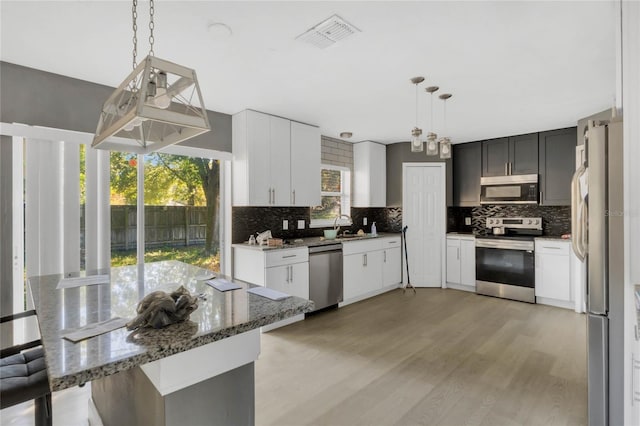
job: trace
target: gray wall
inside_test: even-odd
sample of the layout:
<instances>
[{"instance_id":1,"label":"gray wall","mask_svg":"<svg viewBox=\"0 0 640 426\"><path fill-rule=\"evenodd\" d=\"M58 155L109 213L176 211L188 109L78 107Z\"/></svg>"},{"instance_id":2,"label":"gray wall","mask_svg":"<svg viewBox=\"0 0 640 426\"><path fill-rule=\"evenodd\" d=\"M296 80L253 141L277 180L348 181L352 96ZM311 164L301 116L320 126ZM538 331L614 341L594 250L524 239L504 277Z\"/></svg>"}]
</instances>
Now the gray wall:
<instances>
[{"instance_id":1,"label":"gray wall","mask_svg":"<svg viewBox=\"0 0 640 426\"><path fill-rule=\"evenodd\" d=\"M406 162L444 162L446 171L446 194L447 206L452 206L452 159L442 160L437 156L427 156L425 152L417 153L411 153L410 142L402 142L400 143L390 144L386 146L387 175L387 207L402 206L402 164Z\"/></svg>"},{"instance_id":2,"label":"gray wall","mask_svg":"<svg viewBox=\"0 0 640 426\"><path fill-rule=\"evenodd\" d=\"M0 61L0 122L18 123L91 133L95 132L103 103L115 89L110 87L69 77L38 70ZM231 152L232 141L231 132L231 115L208 111L208 115L212 130L182 143L181 145Z\"/></svg>"}]
</instances>

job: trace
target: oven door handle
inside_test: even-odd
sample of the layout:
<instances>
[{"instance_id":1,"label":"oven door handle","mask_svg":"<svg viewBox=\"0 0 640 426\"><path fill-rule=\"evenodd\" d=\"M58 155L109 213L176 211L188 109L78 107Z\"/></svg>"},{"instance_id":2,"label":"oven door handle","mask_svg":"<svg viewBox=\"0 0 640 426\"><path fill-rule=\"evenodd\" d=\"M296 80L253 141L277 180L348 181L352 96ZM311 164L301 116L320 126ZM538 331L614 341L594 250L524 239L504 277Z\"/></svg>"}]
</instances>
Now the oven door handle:
<instances>
[{"instance_id":1,"label":"oven door handle","mask_svg":"<svg viewBox=\"0 0 640 426\"><path fill-rule=\"evenodd\" d=\"M506 246L501 243L494 242L490 241L476 241L476 248L485 248L494 249L511 250L526 251L533 254L533 244L527 242L510 244L509 246Z\"/></svg>"}]
</instances>

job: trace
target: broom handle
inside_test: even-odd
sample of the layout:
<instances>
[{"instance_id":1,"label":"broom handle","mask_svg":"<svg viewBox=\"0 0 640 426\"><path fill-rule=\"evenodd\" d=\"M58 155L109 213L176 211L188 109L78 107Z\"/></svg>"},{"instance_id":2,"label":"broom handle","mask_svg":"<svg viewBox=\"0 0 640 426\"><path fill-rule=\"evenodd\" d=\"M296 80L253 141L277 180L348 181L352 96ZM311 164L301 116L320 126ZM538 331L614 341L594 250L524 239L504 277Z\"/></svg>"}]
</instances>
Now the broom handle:
<instances>
[{"instance_id":1,"label":"broom handle","mask_svg":"<svg viewBox=\"0 0 640 426\"><path fill-rule=\"evenodd\" d=\"M406 237L406 232L409 226L405 226L402 231L403 232L405 255L405 260L407 272L407 284L410 284L409 268L408 261L407 242Z\"/></svg>"}]
</instances>

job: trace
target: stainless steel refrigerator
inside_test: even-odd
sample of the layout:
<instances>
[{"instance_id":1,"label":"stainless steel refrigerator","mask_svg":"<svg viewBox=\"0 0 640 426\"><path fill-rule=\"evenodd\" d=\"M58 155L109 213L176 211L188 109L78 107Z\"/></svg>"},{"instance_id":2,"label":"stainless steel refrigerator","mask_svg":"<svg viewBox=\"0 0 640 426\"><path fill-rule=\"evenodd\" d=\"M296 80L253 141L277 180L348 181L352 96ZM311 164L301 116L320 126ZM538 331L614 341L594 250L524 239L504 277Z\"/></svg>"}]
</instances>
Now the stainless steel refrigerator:
<instances>
[{"instance_id":1,"label":"stainless steel refrigerator","mask_svg":"<svg viewBox=\"0 0 640 426\"><path fill-rule=\"evenodd\" d=\"M575 254L587 262L587 331L588 405L589 425L620 425L624 424L623 400L624 374L623 353L624 233L622 121L619 117L604 121L589 120L586 129L578 128L578 132L584 131L586 160L576 172L572 182L572 242Z\"/></svg>"}]
</instances>

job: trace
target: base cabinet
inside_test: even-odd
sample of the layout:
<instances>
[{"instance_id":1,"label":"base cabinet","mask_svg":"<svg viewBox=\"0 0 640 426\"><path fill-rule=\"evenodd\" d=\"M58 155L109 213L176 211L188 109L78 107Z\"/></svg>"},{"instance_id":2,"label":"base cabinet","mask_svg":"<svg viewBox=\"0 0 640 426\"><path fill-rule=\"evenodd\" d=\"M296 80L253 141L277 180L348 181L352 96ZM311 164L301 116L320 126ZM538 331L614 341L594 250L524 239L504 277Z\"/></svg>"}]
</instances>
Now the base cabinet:
<instances>
[{"instance_id":1,"label":"base cabinet","mask_svg":"<svg viewBox=\"0 0 640 426\"><path fill-rule=\"evenodd\" d=\"M475 291L475 266L476 262L475 257L475 238L472 236L447 235L447 256L446 260L447 270L447 274L446 279L448 287L471 291Z\"/></svg>"},{"instance_id":2,"label":"base cabinet","mask_svg":"<svg viewBox=\"0 0 640 426\"><path fill-rule=\"evenodd\" d=\"M234 252L233 267L233 277L250 283L262 286L294 296L309 299L309 274L308 247L266 251L253 247L244 247L239 245L233 247ZM262 328L264 332L304 319L304 313Z\"/></svg>"},{"instance_id":3,"label":"base cabinet","mask_svg":"<svg viewBox=\"0 0 640 426\"><path fill-rule=\"evenodd\" d=\"M535 251L536 255L535 264L535 288L536 302L546 304L573 309L574 307L574 300L572 280L570 244L568 241L536 240L535 245Z\"/></svg>"},{"instance_id":4,"label":"base cabinet","mask_svg":"<svg viewBox=\"0 0 640 426\"><path fill-rule=\"evenodd\" d=\"M401 283L401 251L400 247L401 237L382 237L370 240L363 240L343 243L343 278L344 300L343 305L370 297L396 287Z\"/></svg>"}]
</instances>

